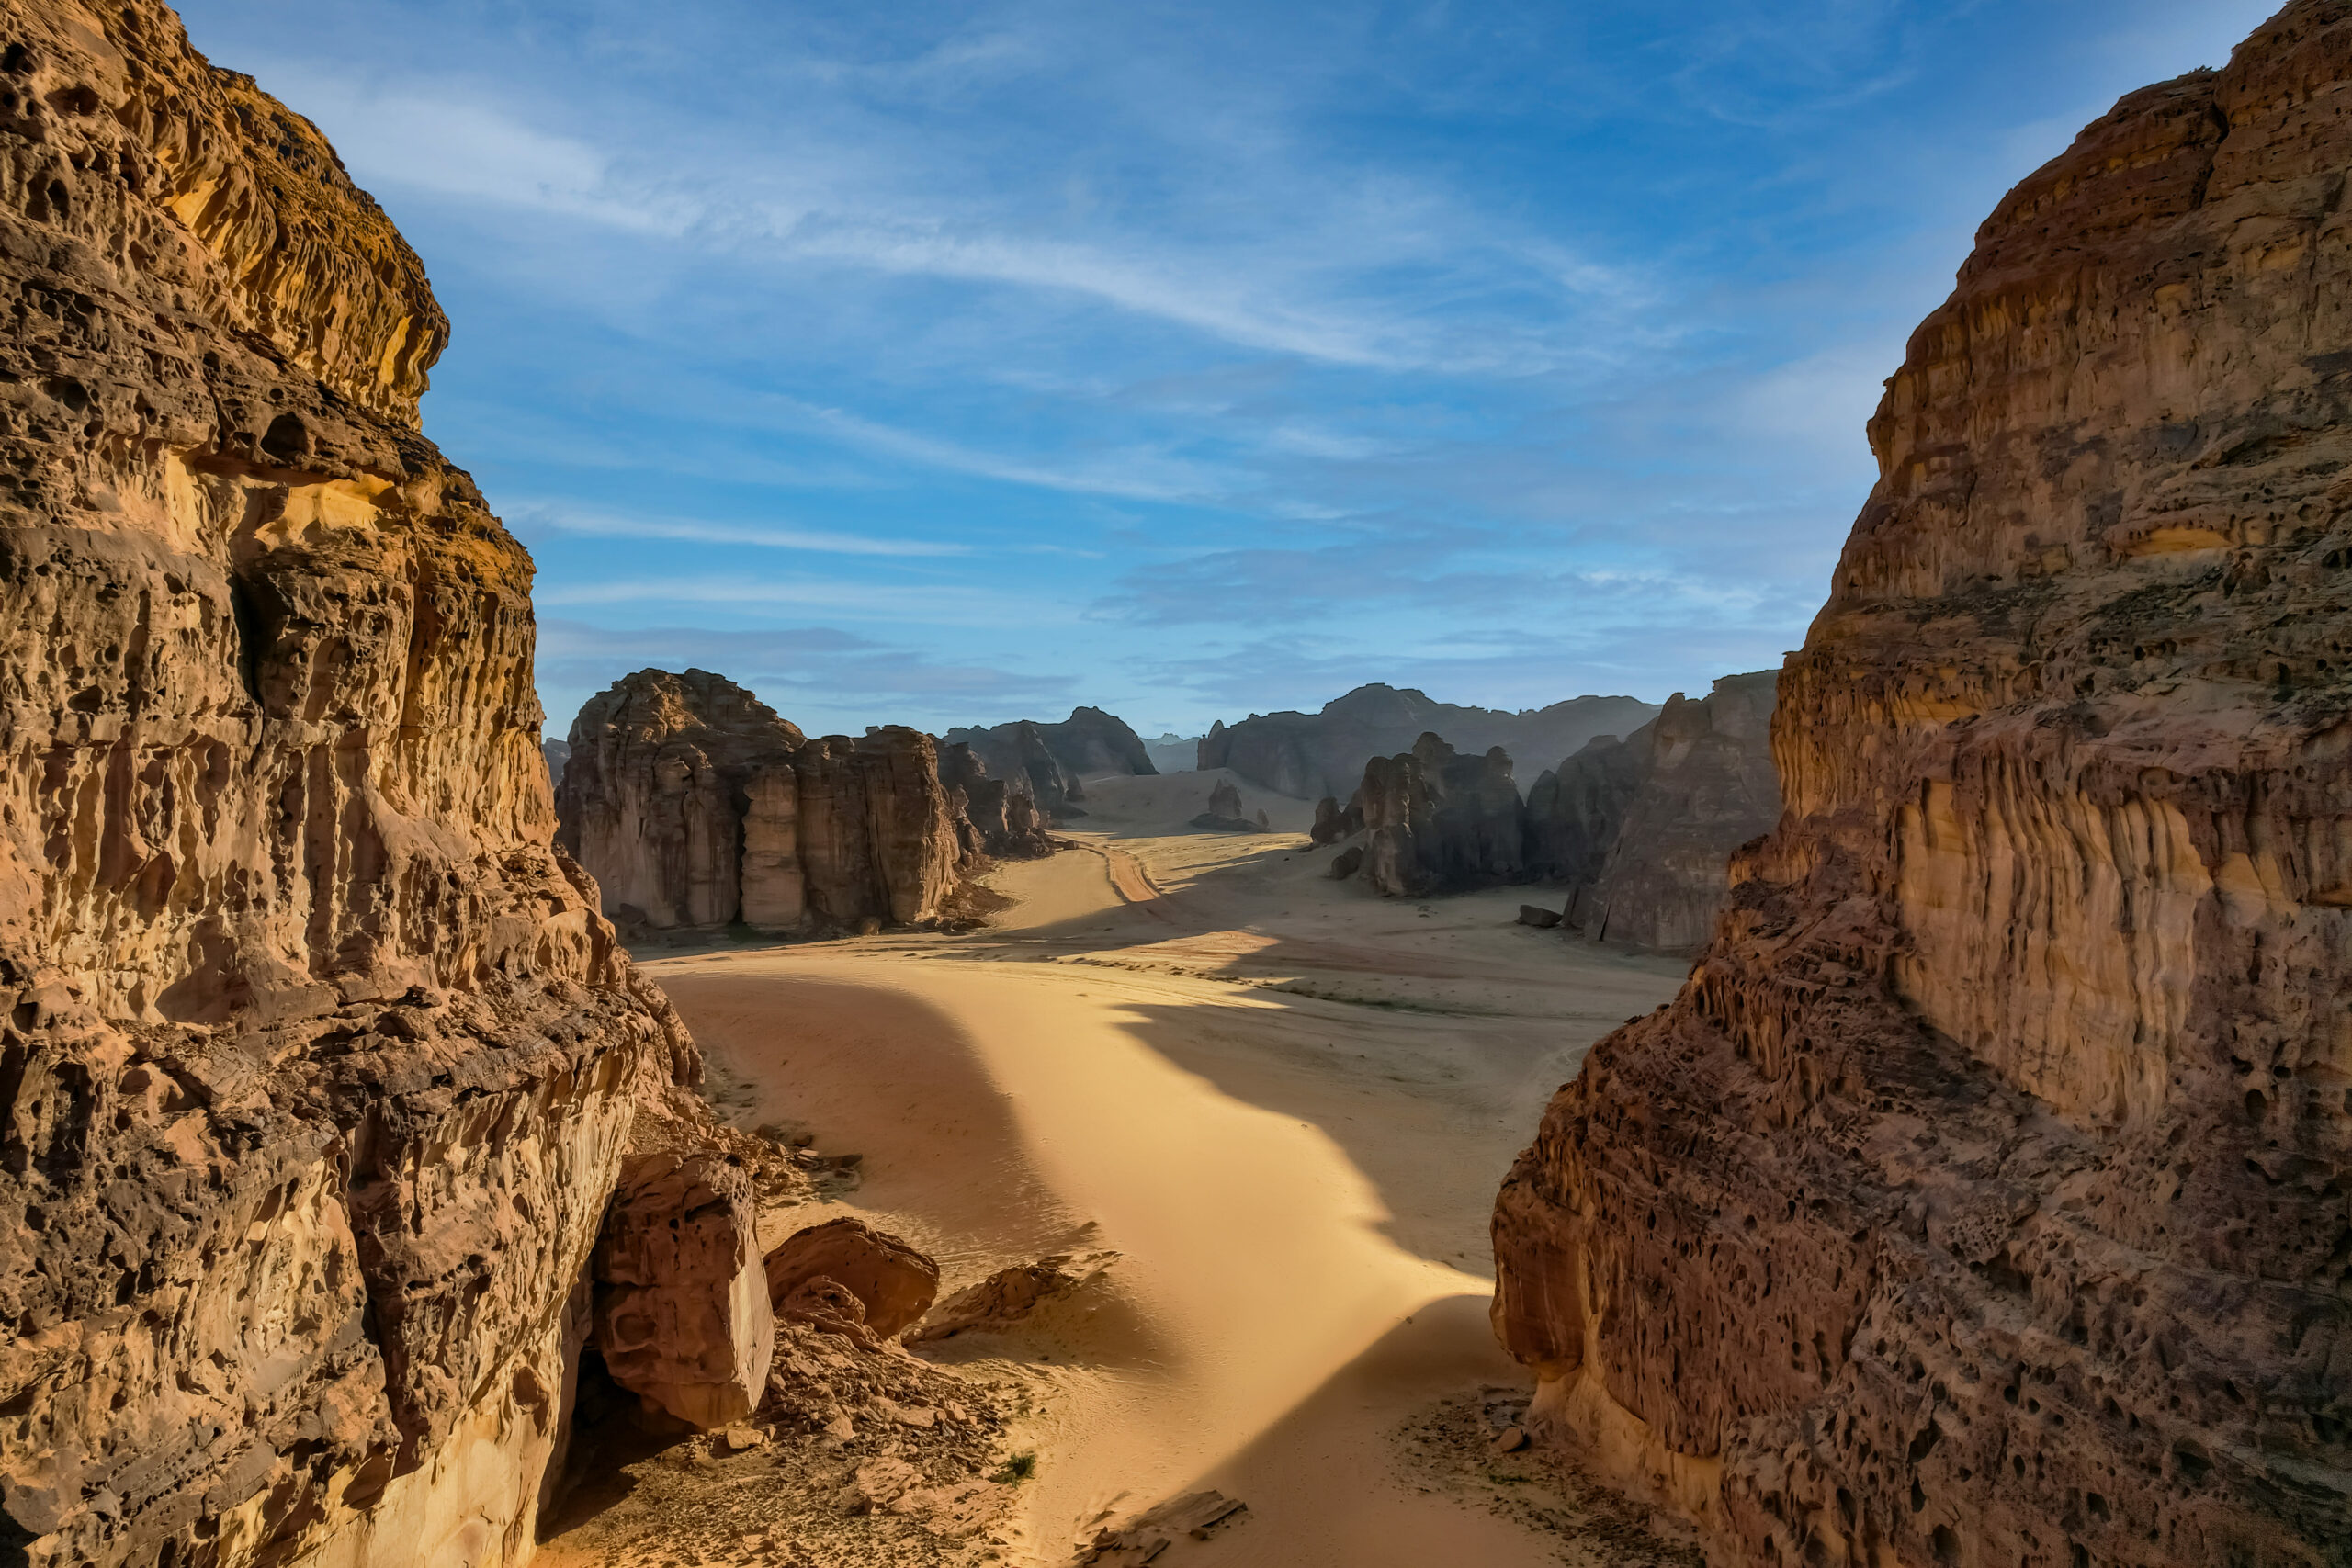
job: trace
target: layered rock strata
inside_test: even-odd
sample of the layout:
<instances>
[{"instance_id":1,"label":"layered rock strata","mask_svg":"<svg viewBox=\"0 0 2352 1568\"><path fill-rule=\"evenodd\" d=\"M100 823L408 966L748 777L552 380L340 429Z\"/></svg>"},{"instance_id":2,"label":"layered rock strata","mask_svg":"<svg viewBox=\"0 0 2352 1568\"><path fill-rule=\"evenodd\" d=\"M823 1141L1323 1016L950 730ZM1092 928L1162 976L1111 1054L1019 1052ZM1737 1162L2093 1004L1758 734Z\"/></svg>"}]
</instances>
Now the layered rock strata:
<instances>
[{"instance_id":1,"label":"layered rock strata","mask_svg":"<svg viewBox=\"0 0 2352 1568\"><path fill-rule=\"evenodd\" d=\"M1657 717L1622 742L1600 739L1539 778L1528 795L1529 861L1544 878L1568 886L1566 917L1595 938L1660 949L1696 947L1705 940L1728 892L1726 863L1733 851L1774 826L1781 806L1769 738L1778 671L1721 677L1705 698L1671 697Z\"/></svg>"},{"instance_id":2,"label":"layered rock strata","mask_svg":"<svg viewBox=\"0 0 2352 1568\"><path fill-rule=\"evenodd\" d=\"M1540 709L1514 713L1437 703L1418 690L1372 683L1354 689L1311 715L1291 710L1250 716L1232 727L1217 722L1198 745L1197 766L1204 771L1227 767L1244 780L1300 799L1345 798L1356 788L1370 760L1409 750L1420 734L1435 732L1462 752L1479 753L1498 746L1518 757L1566 757L1600 734L1626 734L1657 714L1657 707L1629 697L1582 696Z\"/></svg>"},{"instance_id":3,"label":"layered rock strata","mask_svg":"<svg viewBox=\"0 0 2352 1568\"><path fill-rule=\"evenodd\" d=\"M1460 756L1435 734L1423 734L1408 752L1368 762L1352 810L1360 810L1365 832L1362 866L1369 883L1384 896L1418 896L1520 881L1526 875L1523 808L1508 756L1498 747L1480 756Z\"/></svg>"},{"instance_id":4,"label":"layered rock strata","mask_svg":"<svg viewBox=\"0 0 2352 1568\"><path fill-rule=\"evenodd\" d=\"M2352 971L2352 6L2298 0L2241 45L2229 64L2132 94L1999 204L1946 304L1919 329L1869 429L1882 474L1838 564L1828 604L1781 675L1773 743L1787 808L1779 829L1735 864L1732 899L1682 996L1595 1047L1503 1188L1496 1217L1498 1331L1542 1379L1538 1406L1632 1485L1668 1493L1702 1519L1721 1562L2340 1564L2352 1526L2352 1033L2344 1027Z\"/></svg>"},{"instance_id":5,"label":"layered rock strata","mask_svg":"<svg viewBox=\"0 0 2352 1568\"><path fill-rule=\"evenodd\" d=\"M632 927L660 931L744 925L778 933L855 928L865 921L918 924L942 917L981 841L951 799L933 739L903 727L809 739L742 688L711 672L647 670L628 677L584 705L571 731L570 753L558 797L561 842L598 879L606 913Z\"/></svg>"},{"instance_id":6,"label":"layered rock strata","mask_svg":"<svg viewBox=\"0 0 2352 1568\"><path fill-rule=\"evenodd\" d=\"M587 879L549 847L554 822L532 681L531 562L418 429L416 401L447 329L414 255L313 128L241 77L207 65L161 5L0 2L0 1488L14 1561L62 1564L497 1564L525 1558L587 1315L583 1273L643 1085L693 1073L692 1041L614 946Z\"/></svg>"}]
</instances>

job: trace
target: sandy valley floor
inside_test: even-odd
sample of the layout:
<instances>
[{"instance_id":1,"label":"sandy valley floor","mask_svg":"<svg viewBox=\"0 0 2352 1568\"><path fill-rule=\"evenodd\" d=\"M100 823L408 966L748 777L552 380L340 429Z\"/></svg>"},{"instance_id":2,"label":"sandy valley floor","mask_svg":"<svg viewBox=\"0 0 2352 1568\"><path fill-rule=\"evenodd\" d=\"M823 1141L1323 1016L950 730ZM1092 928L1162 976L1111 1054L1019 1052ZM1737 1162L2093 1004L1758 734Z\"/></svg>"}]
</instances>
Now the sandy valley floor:
<instances>
[{"instance_id":1,"label":"sandy valley floor","mask_svg":"<svg viewBox=\"0 0 2352 1568\"><path fill-rule=\"evenodd\" d=\"M1385 900L1325 874L1332 852L1308 848L1303 805L1243 786L1247 810L1267 809L1277 831L1255 836L1188 832L1216 774L1089 781L1089 817L1067 829L1079 849L1000 870L991 885L1015 901L987 931L696 952L648 964L706 1046L720 1101L739 1122L810 1134L824 1151L862 1155L859 1187L838 1201L772 1213L767 1242L836 1212L854 1212L933 1251L947 1291L1048 1252L1115 1249L1107 1288L1015 1334L956 1339L926 1352L1031 1392L1008 1449L1036 1456L993 1550L1013 1562L1067 1563L1094 1532L1175 1493L1209 1485L1250 1506L1238 1523L1159 1556L1160 1566L1641 1562L1679 1555L1641 1521L1520 1457L1490 1454L1478 1409L1524 1386L1487 1331L1487 1213L1499 1178L1590 1041L1673 994L1682 962L1606 952L1514 924L1518 889L1426 901ZM558 1562L595 1562L594 1521L550 1544Z\"/></svg>"}]
</instances>

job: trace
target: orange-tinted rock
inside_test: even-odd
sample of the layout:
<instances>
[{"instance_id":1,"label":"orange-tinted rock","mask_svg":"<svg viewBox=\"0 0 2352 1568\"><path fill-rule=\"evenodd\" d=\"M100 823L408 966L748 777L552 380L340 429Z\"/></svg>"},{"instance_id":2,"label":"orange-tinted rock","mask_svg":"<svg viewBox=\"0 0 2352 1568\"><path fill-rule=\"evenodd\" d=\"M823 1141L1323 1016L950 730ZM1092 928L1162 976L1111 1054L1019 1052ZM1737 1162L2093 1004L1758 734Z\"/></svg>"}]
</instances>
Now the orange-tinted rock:
<instances>
[{"instance_id":1,"label":"orange-tinted rock","mask_svg":"<svg viewBox=\"0 0 2352 1568\"><path fill-rule=\"evenodd\" d=\"M154 0L94 6L0 0L0 1474L15 1560L40 1563L515 1562L525 1555L584 1317L577 1288L629 1130L640 1076L692 1070L692 1041L614 947L584 878L558 856L532 673L531 563L466 478L417 434L416 400L447 329L414 255L313 129L241 76L211 69Z\"/></svg>"},{"instance_id":2,"label":"orange-tinted rock","mask_svg":"<svg viewBox=\"0 0 2352 1568\"><path fill-rule=\"evenodd\" d=\"M937 919L978 844L944 782L932 739L901 727L809 740L741 687L710 672L646 670L626 678L582 707L558 799L563 843L599 881L605 912L628 924L659 931L721 927L739 920L763 931L853 929L866 919L915 924Z\"/></svg>"},{"instance_id":3,"label":"orange-tinted rock","mask_svg":"<svg viewBox=\"0 0 2352 1568\"><path fill-rule=\"evenodd\" d=\"M1511 773L1510 759L1498 747L1482 756L1460 756L1435 734L1423 734L1409 752L1368 762L1352 810L1360 810L1366 833L1363 868L1374 886L1385 896L1419 896L1525 880L1524 810Z\"/></svg>"},{"instance_id":4,"label":"orange-tinted rock","mask_svg":"<svg viewBox=\"0 0 2352 1568\"><path fill-rule=\"evenodd\" d=\"M1623 1479L1700 1511L1724 1562L2330 1564L2352 1538L2352 1106L2343 1018L2352 975L2352 235L2340 212L2352 162L2352 7L2298 2L2256 33L2227 67L2134 93L1999 204L1947 303L1917 332L1870 429L1882 476L1846 547L1826 608L1781 675L1773 740L1788 808L1779 829L1735 864L1731 900L1684 994L1594 1048L1504 1187L1496 1218L1498 1330L1543 1379L1537 1411L1577 1431Z\"/></svg>"},{"instance_id":5,"label":"orange-tinted rock","mask_svg":"<svg viewBox=\"0 0 2352 1568\"><path fill-rule=\"evenodd\" d=\"M756 1239L756 1206L751 1181L741 1169L714 1152L656 1153L631 1159L619 1177L594 1254L595 1336L599 1352L613 1381L669 1415L705 1431L718 1428L750 1415L762 1397L774 1345L774 1319Z\"/></svg>"},{"instance_id":6,"label":"orange-tinted rock","mask_svg":"<svg viewBox=\"0 0 2352 1568\"><path fill-rule=\"evenodd\" d=\"M811 1280L830 1280L850 1292L861 1305L863 1325L882 1339L891 1339L924 1315L937 1295L938 1269L932 1259L897 1237L846 1216L795 1233L768 1253L763 1262L770 1301L781 1306Z\"/></svg>"}]
</instances>

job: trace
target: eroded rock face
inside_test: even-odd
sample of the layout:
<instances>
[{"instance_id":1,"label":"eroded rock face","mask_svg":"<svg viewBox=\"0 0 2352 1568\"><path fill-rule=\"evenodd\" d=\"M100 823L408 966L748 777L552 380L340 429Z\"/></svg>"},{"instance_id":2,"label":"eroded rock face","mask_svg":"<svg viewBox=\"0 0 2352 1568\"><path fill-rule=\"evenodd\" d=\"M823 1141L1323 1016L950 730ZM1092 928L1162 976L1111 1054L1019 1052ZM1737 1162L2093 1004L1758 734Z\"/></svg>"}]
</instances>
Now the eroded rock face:
<instances>
[{"instance_id":1,"label":"eroded rock face","mask_svg":"<svg viewBox=\"0 0 2352 1568\"><path fill-rule=\"evenodd\" d=\"M1031 794L990 774L986 764L966 743L947 742L939 747L939 776L950 797L951 816L959 818L957 829L964 840L967 858L1014 859L1038 858L1055 852L1057 842L1046 829Z\"/></svg>"},{"instance_id":2,"label":"eroded rock face","mask_svg":"<svg viewBox=\"0 0 2352 1568\"><path fill-rule=\"evenodd\" d=\"M1655 706L1629 697L1583 696L1522 714L1437 703L1418 690L1371 683L1336 698L1313 716L1291 710L1255 716L1229 728L1218 722L1198 745L1197 766L1204 771L1227 767L1248 782L1302 799L1347 798L1362 779L1368 761L1408 750L1421 733L1435 732L1461 752L1482 752L1498 745L1518 757L1561 757L1574 751L1599 734L1626 734L1658 712Z\"/></svg>"},{"instance_id":3,"label":"eroded rock face","mask_svg":"<svg viewBox=\"0 0 2352 1568\"><path fill-rule=\"evenodd\" d=\"M1508 756L1498 747L1480 756L1462 757L1435 734L1423 734L1409 752L1368 762L1352 810L1360 810L1366 833L1363 868L1370 883L1385 896L1419 896L1524 880L1524 813Z\"/></svg>"},{"instance_id":4,"label":"eroded rock face","mask_svg":"<svg viewBox=\"0 0 2352 1568\"><path fill-rule=\"evenodd\" d=\"M414 256L311 125L191 51L175 17L150 0L102 7L0 2L0 288L9 300L0 388L7 504L0 520L0 1496L36 1563L505 1563L525 1556L584 1315L579 1284L643 1081L692 1063L692 1041L613 945L586 878L549 849L553 819L531 676L530 560L417 429L415 403L447 327Z\"/></svg>"},{"instance_id":5,"label":"eroded rock face","mask_svg":"<svg viewBox=\"0 0 2352 1568\"><path fill-rule=\"evenodd\" d=\"M1024 725L1039 747L1072 779L1108 773L1146 776L1159 773L1147 745L1125 722L1100 708L1080 705L1073 709L1069 718L1057 723L1018 721L988 728L969 728L947 731L944 741L968 743L995 768L1010 773L1021 752Z\"/></svg>"},{"instance_id":6,"label":"eroded rock face","mask_svg":"<svg viewBox=\"0 0 2352 1568\"><path fill-rule=\"evenodd\" d=\"M2340 213L2352 142L2352 10L2299 2L2257 31L2228 65L2133 94L2001 202L1947 303L1921 327L1870 429L1883 475L1847 546L1826 609L1781 675L1773 742L1788 810L1779 829L1735 866L1732 900L1682 997L1595 1048L1505 1185L1496 1215L1498 1330L1543 1379L1539 1407L1577 1429L1630 1484L1665 1489L1703 1517L1723 1562L2331 1563L2352 1537L2352 1218L2346 1212L2352 1060L2341 1023L2352 965L2352 691L2338 648L2352 630L2352 236Z\"/></svg>"},{"instance_id":7,"label":"eroded rock face","mask_svg":"<svg viewBox=\"0 0 2352 1568\"><path fill-rule=\"evenodd\" d=\"M1781 806L1769 736L1778 671L1721 677L1706 697L1693 701L1676 694L1657 717L1622 743L1603 737L1541 777L1529 793L1529 859L1544 876L1569 886L1568 914L1594 938L1655 948L1694 948L1705 940L1728 892L1725 864L1734 850L1774 826Z\"/></svg>"},{"instance_id":8,"label":"eroded rock face","mask_svg":"<svg viewBox=\"0 0 2352 1568\"><path fill-rule=\"evenodd\" d=\"M848 1291L859 1305L855 1320L880 1339L893 1338L925 1315L937 1295L938 1269L933 1260L900 1239L848 1216L796 1232L766 1255L764 1268L769 1297L780 1309L817 1280ZM807 1292L820 1305L828 1292L820 1286ZM814 1309L804 1303L803 1314Z\"/></svg>"},{"instance_id":9,"label":"eroded rock face","mask_svg":"<svg viewBox=\"0 0 2352 1568\"><path fill-rule=\"evenodd\" d=\"M1004 781L1012 792L1027 795L1036 815L1047 823L1084 817L1084 790L1080 768L1064 761L1048 742L1045 727L1031 721L1019 721L988 729L967 728L949 730L944 739L946 744L965 746L992 776Z\"/></svg>"},{"instance_id":10,"label":"eroded rock face","mask_svg":"<svg viewBox=\"0 0 2352 1568\"><path fill-rule=\"evenodd\" d=\"M594 1254L595 1336L598 1349L613 1380L652 1406L705 1431L750 1416L763 1393L775 1328L756 1236L756 1205L751 1179L720 1153L652 1153L631 1159L621 1173Z\"/></svg>"},{"instance_id":11,"label":"eroded rock face","mask_svg":"<svg viewBox=\"0 0 2352 1568\"><path fill-rule=\"evenodd\" d=\"M853 929L866 919L912 924L938 919L980 840L959 818L930 737L899 727L811 740L733 682L707 671L643 670L586 703L571 731L571 752L559 795L561 841L599 881L605 912L627 923L657 931L721 927L739 920L762 931ZM1007 839L1018 836L1005 810Z\"/></svg>"}]
</instances>

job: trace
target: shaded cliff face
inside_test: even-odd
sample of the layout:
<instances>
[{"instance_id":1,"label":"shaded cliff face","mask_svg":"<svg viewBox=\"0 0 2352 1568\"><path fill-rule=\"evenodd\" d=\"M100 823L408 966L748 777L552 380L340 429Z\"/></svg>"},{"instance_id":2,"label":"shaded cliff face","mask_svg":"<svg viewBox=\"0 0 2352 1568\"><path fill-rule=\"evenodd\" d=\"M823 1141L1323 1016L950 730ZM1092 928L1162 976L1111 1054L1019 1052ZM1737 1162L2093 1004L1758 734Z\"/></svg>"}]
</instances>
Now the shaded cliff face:
<instances>
[{"instance_id":1,"label":"shaded cliff face","mask_svg":"<svg viewBox=\"0 0 2352 1568\"><path fill-rule=\"evenodd\" d=\"M1707 697L1693 701L1676 694L1655 719L1623 741L1598 740L1539 778L1529 793L1529 859L1541 875L1570 886L1567 917L1592 937L1655 948L1693 948L1706 940L1728 891L1726 863L1733 851L1774 826L1781 805L1769 737L1778 671L1719 678Z\"/></svg>"},{"instance_id":2,"label":"shaded cliff face","mask_svg":"<svg viewBox=\"0 0 2352 1568\"><path fill-rule=\"evenodd\" d=\"M2329 1563L2352 1538L2351 1038L2343 1024L2352 976L2352 690L2340 650L2352 626L2352 231L2341 214L2352 152L2352 6L2293 4L2241 47L2229 67L2134 93L1999 205L1947 303L1921 327L1870 429L1883 474L1848 544L1827 606L1781 676L1773 744L1788 807L1781 829L1735 867L1733 900L1682 997L1595 1048L1503 1188L1496 1220L1498 1332L1544 1378L1544 1399L1633 1484L1663 1488L1705 1517L1724 1562Z\"/></svg>"},{"instance_id":3,"label":"shaded cliff face","mask_svg":"<svg viewBox=\"0 0 2352 1568\"><path fill-rule=\"evenodd\" d=\"M0 1502L34 1562L278 1562L320 1549L344 1563L501 1562L524 1556L583 1315L579 1284L644 1075L693 1074L692 1042L615 950L583 877L558 857L531 672L530 563L466 479L415 433L417 397L447 329L414 256L310 125L191 51L175 17L149 0L106 7L0 0L0 249L6 513L0 528Z\"/></svg>"},{"instance_id":4,"label":"shaded cliff face","mask_svg":"<svg viewBox=\"0 0 2352 1568\"><path fill-rule=\"evenodd\" d=\"M628 923L659 930L714 928L738 921L775 932L851 927L867 919L912 924L939 919L978 842L944 783L932 738L900 727L810 740L742 688L712 672L645 670L585 703L570 733L571 752L559 795L561 842L598 880L605 911Z\"/></svg>"},{"instance_id":5,"label":"shaded cliff face","mask_svg":"<svg viewBox=\"0 0 2352 1568\"><path fill-rule=\"evenodd\" d=\"M967 857L1035 858L1053 853L1057 844L1046 830L1032 793L1006 779L991 776L987 764L965 743L943 743L939 748L939 776L950 797L951 815L956 815Z\"/></svg>"},{"instance_id":6,"label":"shaded cliff face","mask_svg":"<svg viewBox=\"0 0 2352 1568\"><path fill-rule=\"evenodd\" d=\"M1518 714L1435 702L1419 691L1372 682L1329 702L1315 716L1289 710L1250 717L1230 728L1219 723L1199 743L1197 764L1203 770L1228 768L1246 780L1302 799L1347 798L1362 779L1368 761L1408 751L1422 733L1436 732L1459 751L1475 754L1499 746L1518 757L1564 757L1600 734L1626 734L1656 715L1657 707L1629 697L1582 696L1529 713Z\"/></svg>"},{"instance_id":7,"label":"shaded cliff face","mask_svg":"<svg viewBox=\"0 0 2352 1568\"><path fill-rule=\"evenodd\" d=\"M1124 721L1096 707L1080 706L1059 724L1016 721L987 728L968 728L947 730L942 744L963 744L994 778L1030 796L1038 813L1050 821L1083 817L1083 777L1090 774L1156 775L1158 772L1144 743Z\"/></svg>"},{"instance_id":8,"label":"shaded cliff face","mask_svg":"<svg viewBox=\"0 0 2352 1568\"><path fill-rule=\"evenodd\" d=\"M1423 734L1410 751L1369 762L1349 813L1359 813L1366 836L1362 868L1370 884L1385 896L1413 896L1492 886L1524 878L1524 814L1509 758L1498 747L1480 756L1460 756L1435 734Z\"/></svg>"}]
</instances>

